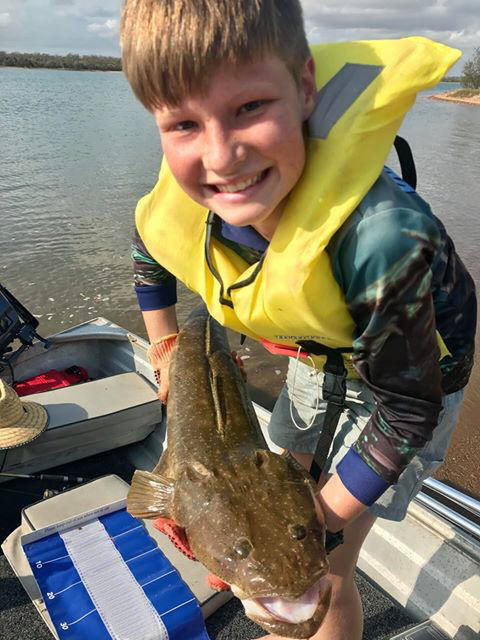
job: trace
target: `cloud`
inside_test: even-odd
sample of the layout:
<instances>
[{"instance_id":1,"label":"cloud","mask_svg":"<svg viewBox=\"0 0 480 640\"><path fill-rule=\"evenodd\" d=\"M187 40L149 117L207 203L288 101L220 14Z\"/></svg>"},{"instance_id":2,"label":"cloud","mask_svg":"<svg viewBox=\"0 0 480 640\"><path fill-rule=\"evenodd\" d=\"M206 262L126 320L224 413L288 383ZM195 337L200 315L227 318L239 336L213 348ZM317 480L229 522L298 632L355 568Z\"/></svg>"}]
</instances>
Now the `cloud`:
<instances>
[{"instance_id":1,"label":"cloud","mask_svg":"<svg viewBox=\"0 0 480 640\"><path fill-rule=\"evenodd\" d=\"M94 33L101 37L106 38L115 37L118 33L118 27L119 23L118 19L108 19L101 23L92 23L87 26L87 31Z\"/></svg>"},{"instance_id":2,"label":"cloud","mask_svg":"<svg viewBox=\"0 0 480 640\"><path fill-rule=\"evenodd\" d=\"M399 31L418 32L426 30L437 31L459 28L465 25L464 16L448 13L436 6L421 6L410 10L402 4L401 8L391 6L383 9L376 6L344 6L330 5L324 3L311 8L307 15L309 20L323 27L337 30L344 29L361 28L367 30L382 30L386 33ZM411 19L413 10L415 14L415 19Z\"/></svg>"},{"instance_id":3,"label":"cloud","mask_svg":"<svg viewBox=\"0 0 480 640\"><path fill-rule=\"evenodd\" d=\"M395 5L388 5L382 0L350 0L339 4L330 0L322 3L317 0L304 0L303 5L306 21L311 28L315 27L320 30L351 31L362 29L366 32L381 30L387 38L389 33L421 34L426 31L433 32L458 31L469 28L476 32L480 27L480 13L478 9L478 0L425 0L420 4L415 0L405 0Z\"/></svg>"},{"instance_id":4,"label":"cloud","mask_svg":"<svg viewBox=\"0 0 480 640\"><path fill-rule=\"evenodd\" d=\"M471 46L476 47L480 46L480 29L476 31L465 29L458 31L454 31L449 33L448 38L449 42L454 46L458 47L467 46Z\"/></svg>"},{"instance_id":5,"label":"cloud","mask_svg":"<svg viewBox=\"0 0 480 640\"><path fill-rule=\"evenodd\" d=\"M345 0L341 3L331 0L302 0L308 37L311 42L327 43L344 40L396 38L417 35L425 36L442 43L460 48L465 54L452 70L453 74L460 73L464 62L472 55L474 47L480 47L480 21L479 0L423 0L422 4L415 0L404 0L400 3L387 3L383 0Z\"/></svg>"},{"instance_id":6,"label":"cloud","mask_svg":"<svg viewBox=\"0 0 480 640\"><path fill-rule=\"evenodd\" d=\"M0 27L3 27L9 25L12 21L12 19L10 13L6 12L2 13L0 13Z\"/></svg>"},{"instance_id":7,"label":"cloud","mask_svg":"<svg viewBox=\"0 0 480 640\"><path fill-rule=\"evenodd\" d=\"M80 20L85 19L111 18L118 17L120 12L121 0L106 0L102 3L97 0L50 0L54 15L61 17L72 17Z\"/></svg>"}]
</instances>

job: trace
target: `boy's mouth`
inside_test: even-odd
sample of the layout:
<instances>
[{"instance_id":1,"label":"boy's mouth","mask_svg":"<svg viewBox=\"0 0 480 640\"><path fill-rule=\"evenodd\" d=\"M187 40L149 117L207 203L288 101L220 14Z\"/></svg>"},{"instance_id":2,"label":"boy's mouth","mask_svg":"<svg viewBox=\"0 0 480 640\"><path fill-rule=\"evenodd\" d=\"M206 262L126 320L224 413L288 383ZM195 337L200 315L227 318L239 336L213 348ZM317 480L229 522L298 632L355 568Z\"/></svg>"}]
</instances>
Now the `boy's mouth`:
<instances>
[{"instance_id":1,"label":"boy's mouth","mask_svg":"<svg viewBox=\"0 0 480 640\"><path fill-rule=\"evenodd\" d=\"M268 168L247 179L221 184L208 184L207 186L216 193L237 193L245 191L253 186L258 184L266 178L269 169Z\"/></svg>"}]
</instances>

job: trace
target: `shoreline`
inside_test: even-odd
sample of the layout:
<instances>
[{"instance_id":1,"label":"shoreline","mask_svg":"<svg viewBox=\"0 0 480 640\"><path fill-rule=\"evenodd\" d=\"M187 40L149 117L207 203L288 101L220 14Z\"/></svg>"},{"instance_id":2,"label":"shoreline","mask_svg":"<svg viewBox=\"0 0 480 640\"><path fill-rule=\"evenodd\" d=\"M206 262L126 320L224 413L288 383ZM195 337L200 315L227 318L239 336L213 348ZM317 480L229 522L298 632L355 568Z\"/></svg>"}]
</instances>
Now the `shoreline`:
<instances>
[{"instance_id":1,"label":"shoreline","mask_svg":"<svg viewBox=\"0 0 480 640\"><path fill-rule=\"evenodd\" d=\"M15 66L7 65L0 65L0 69L21 69L29 71L41 70L56 71L67 71L90 72L113 73L123 73L123 70L105 69L77 69L70 67L33 67L14 65Z\"/></svg>"},{"instance_id":2,"label":"shoreline","mask_svg":"<svg viewBox=\"0 0 480 640\"><path fill-rule=\"evenodd\" d=\"M480 91L478 95L469 97L458 97L454 95L458 90L453 90L430 96L427 98L434 100L448 101L450 102L480 106Z\"/></svg>"}]
</instances>

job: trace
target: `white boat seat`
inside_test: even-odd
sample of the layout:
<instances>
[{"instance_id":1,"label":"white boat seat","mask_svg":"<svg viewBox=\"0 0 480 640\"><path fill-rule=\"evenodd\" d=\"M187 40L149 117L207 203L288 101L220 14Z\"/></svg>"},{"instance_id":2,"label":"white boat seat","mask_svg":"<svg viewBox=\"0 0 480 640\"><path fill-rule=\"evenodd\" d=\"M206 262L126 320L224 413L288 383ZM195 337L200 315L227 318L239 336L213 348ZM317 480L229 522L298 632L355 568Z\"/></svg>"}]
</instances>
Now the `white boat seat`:
<instances>
[{"instance_id":1,"label":"white boat seat","mask_svg":"<svg viewBox=\"0 0 480 640\"><path fill-rule=\"evenodd\" d=\"M133 407L157 401L157 396L151 384L142 376L135 372L129 372L41 393L34 396L24 396L23 400L32 400L42 405L47 409L49 416L48 430L61 427L88 419L92 419L129 409Z\"/></svg>"},{"instance_id":2,"label":"white boat seat","mask_svg":"<svg viewBox=\"0 0 480 640\"><path fill-rule=\"evenodd\" d=\"M44 405L49 415L49 423L45 432L29 444L7 451L3 472L30 473L41 470L143 440L152 432L157 424L161 422L161 404L158 400L154 386L141 375L135 372L128 372L109 377L33 395L22 398Z\"/></svg>"}]
</instances>

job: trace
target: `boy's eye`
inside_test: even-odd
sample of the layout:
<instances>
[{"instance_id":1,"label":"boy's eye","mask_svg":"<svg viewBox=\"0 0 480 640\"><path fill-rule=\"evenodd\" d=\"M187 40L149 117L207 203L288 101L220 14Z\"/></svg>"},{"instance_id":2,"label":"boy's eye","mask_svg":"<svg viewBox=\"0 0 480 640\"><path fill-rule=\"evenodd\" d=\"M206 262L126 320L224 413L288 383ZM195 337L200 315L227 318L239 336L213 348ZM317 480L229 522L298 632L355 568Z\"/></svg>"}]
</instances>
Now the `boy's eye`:
<instances>
[{"instance_id":1,"label":"boy's eye","mask_svg":"<svg viewBox=\"0 0 480 640\"><path fill-rule=\"evenodd\" d=\"M174 126L174 130L181 131L186 131L191 129L195 126L195 122L186 120L188 121L181 121L175 124Z\"/></svg>"},{"instance_id":2,"label":"boy's eye","mask_svg":"<svg viewBox=\"0 0 480 640\"><path fill-rule=\"evenodd\" d=\"M250 112L254 111L259 108L265 104L265 100L255 100L247 103L246 103L240 107L240 112Z\"/></svg>"}]
</instances>

